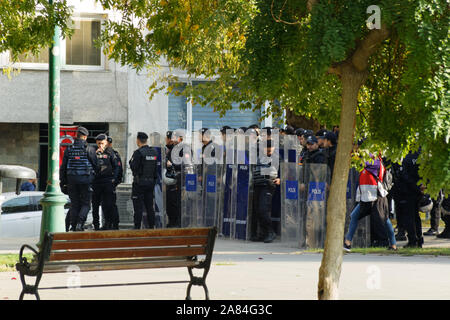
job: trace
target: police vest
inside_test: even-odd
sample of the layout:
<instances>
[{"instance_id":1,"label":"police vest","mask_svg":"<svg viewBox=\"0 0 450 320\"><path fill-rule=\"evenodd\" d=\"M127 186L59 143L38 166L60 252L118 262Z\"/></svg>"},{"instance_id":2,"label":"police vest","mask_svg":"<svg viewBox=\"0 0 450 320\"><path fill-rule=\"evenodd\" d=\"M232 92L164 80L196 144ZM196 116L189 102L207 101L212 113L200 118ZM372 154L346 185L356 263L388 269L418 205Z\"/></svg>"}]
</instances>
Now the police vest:
<instances>
[{"instance_id":1,"label":"police vest","mask_svg":"<svg viewBox=\"0 0 450 320\"><path fill-rule=\"evenodd\" d=\"M141 162L139 171L137 177L137 182L142 185L149 185L154 183L156 178L157 162L157 155L154 149L148 147L146 148L139 148L139 152L141 155Z\"/></svg>"},{"instance_id":2,"label":"police vest","mask_svg":"<svg viewBox=\"0 0 450 320\"><path fill-rule=\"evenodd\" d=\"M96 153L99 169L98 177L103 177L101 178L108 177L112 177L113 175L113 170L111 162L111 155L106 152L98 152Z\"/></svg>"},{"instance_id":3,"label":"police vest","mask_svg":"<svg viewBox=\"0 0 450 320\"><path fill-rule=\"evenodd\" d=\"M67 171L67 175L82 176L89 176L93 171L93 167L89 160L86 146L78 144L74 144L71 146L69 146L67 151L68 153Z\"/></svg>"}]
</instances>

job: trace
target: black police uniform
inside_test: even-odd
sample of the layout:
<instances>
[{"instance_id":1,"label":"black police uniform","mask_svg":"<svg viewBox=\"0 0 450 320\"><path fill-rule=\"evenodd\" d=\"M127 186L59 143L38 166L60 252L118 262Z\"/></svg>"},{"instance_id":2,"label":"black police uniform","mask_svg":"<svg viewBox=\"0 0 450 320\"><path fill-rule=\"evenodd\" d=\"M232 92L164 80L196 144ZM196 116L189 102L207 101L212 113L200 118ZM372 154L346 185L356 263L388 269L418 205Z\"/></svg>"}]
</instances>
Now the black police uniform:
<instances>
[{"instance_id":1,"label":"black police uniform","mask_svg":"<svg viewBox=\"0 0 450 320\"><path fill-rule=\"evenodd\" d=\"M254 241L259 241L270 242L275 239L276 235L273 229L271 217L273 196L276 190L276 186L273 181L278 177L278 170L273 170L273 175L263 175L261 170L265 168L270 168L272 164L263 164L259 161L254 167L253 174L253 184L254 188L253 197L253 214L251 218L251 239ZM260 235L258 235L258 224L260 231Z\"/></svg>"},{"instance_id":2,"label":"black police uniform","mask_svg":"<svg viewBox=\"0 0 450 320\"><path fill-rule=\"evenodd\" d=\"M73 144L66 149L64 153L62 164L60 168L60 174L61 184L65 190L67 185L67 192L71 202L70 217L71 231L82 231L89 211L92 193L91 183L93 182L95 173L98 171L98 166L94 148L90 147L85 140L76 138Z\"/></svg>"},{"instance_id":3,"label":"black police uniform","mask_svg":"<svg viewBox=\"0 0 450 320\"><path fill-rule=\"evenodd\" d=\"M117 198L116 189L119 184L123 182L123 164L119 152L111 148L116 156L117 162L119 169L117 180L114 181L113 186L113 197L114 195L113 202L113 212L114 212L113 216L116 220L112 221L114 226L118 226L120 221L119 217L119 213L117 205Z\"/></svg>"},{"instance_id":4,"label":"black police uniform","mask_svg":"<svg viewBox=\"0 0 450 320\"><path fill-rule=\"evenodd\" d=\"M141 228L144 206L147 213L148 224L150 229L154 228L155 222L155 214L153 204L154 189L157 178L157 151L147 145L145 145L136 150L133 154L129 162L129 164L133 174L132 196L134 211L134 228L139 229Z\"/></svg>"},{"instance_id":5,"label":"black police uniform","mask_svg":"<svg viewBox=\"0 0 450 320\"><path fill-rule=\"evenodd\" d=\"M319 149L317 149L313 151L306 151L303 160L305 164L327 164L327 156L324 152Z\"/></svg>"},{"instance_id":6,"label":"black police uniform","mask_svg":"<svg viewBox=\"0 0 450 320\"><path fill-rule=\"evenodd\" d=\"M99 171L94 180L92 185L93 189L92 206L93 204L93 221L94 227L97 231L99 228L99 207L101 204L106 224L101 227L105 230L114 229L118 229L118 220L119 222L118 213L114 209L115 196L114 187L118 181L120 167L117 159L112 149L107 147L103 152L97 151L96 155L99 167Z\"/></svg>"},{"instance_id":7,"label":"black police uniform","mask_svg":"<svg viewBox=\"0 0 450 320\"><path fill-rule=\"evenodd\" d=\"M167 145L166 148L166 159L172 163L172 168L168 171L172 171L172 175L176 180L175 184L166 186L166 207L168 219L168 228L175 227L181 227L181 165L175 165L172 156L172 152L175 145Z\"/></svg>"},{"instance_id":8,"label":"black police uniform","mask_svg":"<svg viewBox=\"0 0 450 320\"><path fill-rule=\"evenodd\" d=\"M417 246L421 247L423 243L421 219L420 220L419 207L419 201L422 195L420 188L417 184L419 180L418 166L416 162L420 153L417 152L415 153L409 153L403 160L397 184L398 186L397 190L398 210L397 214L403 222L408 235L408 246Z\"/></svg>"}]
</instances>

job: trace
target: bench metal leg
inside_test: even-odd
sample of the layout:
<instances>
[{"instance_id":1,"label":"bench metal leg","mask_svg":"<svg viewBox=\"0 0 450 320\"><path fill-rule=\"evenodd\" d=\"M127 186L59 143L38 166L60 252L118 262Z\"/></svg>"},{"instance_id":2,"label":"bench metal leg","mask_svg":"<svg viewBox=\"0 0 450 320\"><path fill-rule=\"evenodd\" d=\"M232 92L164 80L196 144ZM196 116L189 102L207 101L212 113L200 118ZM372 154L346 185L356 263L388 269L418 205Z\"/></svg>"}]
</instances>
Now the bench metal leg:
<instances>
[{"instance_id":1,"label":"bench metal leg","mask_svg":"<svg viewBox=\"0 0 450 320\"><path fill-rule=\"evenodd\" d=\"M35 285L30 285L26 284L25 277L26 276L22 273L20 273L20 276L23 288L19 298L19 300L23 300L25 294L34 294L36 298L36 300L40 300L40 297L38 291L38 285L41 277L39 275L36 280Z\"/></svg>"},{"instance_id":2,"label":"bench metal leg","mask_svg":"<svg viewBox=\"0 0 450 320\"><path fill-rule=\"evenodd\" d=\"M207 273L206 269L202 277L198 277L194 276L192 271L193 267L188 267L188 271L190 276L190 281L187 288L187 293L186 300L191 300L190 292L191 292L192 285L201 286L202 286L205 292L205 300L209 300L209 292L205 282Z\"/></svg>"}]
</instances>

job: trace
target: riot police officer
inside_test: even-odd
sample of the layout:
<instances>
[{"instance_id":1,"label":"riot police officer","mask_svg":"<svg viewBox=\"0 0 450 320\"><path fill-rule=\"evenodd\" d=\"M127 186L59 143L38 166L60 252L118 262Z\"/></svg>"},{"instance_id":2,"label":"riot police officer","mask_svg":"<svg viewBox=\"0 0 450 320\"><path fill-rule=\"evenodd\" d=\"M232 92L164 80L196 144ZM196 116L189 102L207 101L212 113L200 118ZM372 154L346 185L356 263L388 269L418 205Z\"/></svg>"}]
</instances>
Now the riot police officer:
<instances>
[{"instance_id":1,"label":"riot police officer","mask_svg":"<svg viewBox=\"0 0 450 320\"><path fill-rule=\"evenodd\" d=\"M254 187L253 202L253 212L251 220L251 241L263 241L266 243L270 243L276 238L276 234L273 229L271 217L272 207L272 199L277 185L280 185L280 179L278 175L278 170L274 168L270 162L266 164L262 164L259 157L253 171L253 183ZM275 149L272 140L267 140L267 144L264 148L265 156L271 157ZM258 225L261 232L258 236ZM264 169L270 171L269 173L264 171Z\"/></svg>"},{"instance_id":2,"label":"riot police officer","mask_svg":"<svg viewBox=\"0 0 450 320\"><path fill-rule=\"evenodd\" d=\"M175 164L172 155L173 148L177 145L182 142L182 137L175 132L169 131L166 134L166 166L167 168L166 177L173 179L175 183L170 184L166 184L166 208L167 212L168 220L167 228L174 228L181 227L181 164ZM178 155L182 157L182 154Z\"/></svg>"},{"instance_id":3,"label":"riot police officer","mask_svg":"<svg viewBox=\"0 0 450 320\"><path fill-rule=\"evenodd\" d=\"M89 146L86 141L89 133L87 129L83 127L78 127L74 143L65 150L60 171L61 186L65 189L67 188L67 193L71 201L70 219L71 231L83 231L88 212L89 212L92 193L91 184L98 169L97 159L95 153L95 149Z\"/></svg>"},{"instance_id":4,"label":"riot police officer","mask_svg":"<svg viewBox=\"0 0 450 320\"><path fill-rule=\"evenodd\" d=\"M132 196L134 211L134 228L139 229L141 228L144 206L147 213L148 223L150 229L154 228L155 222L155 214L153 206L154 187L157 179L157 159L158 155L156 150L147 145L148 135L143 132L138 132L136 143L138 147L134 152L129 162L129 164L133 174Z\"/></svg>"},{"instance_id":5,"label":"riot police officer","mask_svg":"<svg viewBox=\"0 0 450 320\"><path fill-rule=\"evenodd\" d=\"M112 137L108 136L107 139L108 144L107 145L114 153L115 156L117 160L117 164L119 168L119 170L117 180L114 181L113 186L113 209L114 213L113 216L116 220L113 221L113 225L118 227L120 221L119 216L118 208L116 202L117 200L116 189L119 184L123 182L123 164L120 155L117 150L113 149L112 144L113 142Z\"/></svg>"},{"instance_id":6,"label":"riot police officer","mask_svg":"<svg viewBox=\"0 0 450 320\"><path fill-rule=\"evenodd\" d=\"M93 192L92 200L93 212L93 222L95 230L99 230L99 206L101 205L105 220L101 230L118 229L118 217L116 217L113 209L114 195L114 185L117 183L119 174L119 166L113 150L107 147L107 136L104 134L99 134L96 138L96 143L98 147L96 154L99 170L92 184Z\"/></svg>"}]
</instances>

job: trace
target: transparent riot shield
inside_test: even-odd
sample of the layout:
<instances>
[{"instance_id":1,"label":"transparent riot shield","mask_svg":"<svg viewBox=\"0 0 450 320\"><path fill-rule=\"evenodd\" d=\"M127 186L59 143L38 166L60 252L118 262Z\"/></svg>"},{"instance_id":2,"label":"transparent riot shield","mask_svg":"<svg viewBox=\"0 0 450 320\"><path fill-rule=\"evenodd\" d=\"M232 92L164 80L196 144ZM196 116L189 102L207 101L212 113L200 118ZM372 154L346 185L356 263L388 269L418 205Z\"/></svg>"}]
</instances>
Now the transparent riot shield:
<instances>
[{"instance_id":1,"label":"transparent riot shield","mask_svg":"<svg viewBox=\"0 0 450 320\"><path fill-rule=\"evenodd\" d=\"M359 172L354 168L350 168L347 186L347 197L346 227L345 231L347 232L351 217L350 215L357 204L355 200L356 196L357 189L359 182ZM370 215L363 218L358 221L358 226L352 240L352 247L369 247L371 242L370 233Z\"/></svg>"},{"instance_id":2,"label":"transparent riot shield","mask_svg":"<svg viewBox=\"0 0 450 320\"><path fill-rule=\"evenodd\" d=\"M280 168L281 186L280 190L281 194L281 241L293 247L299 247L302 242L301 235L305 235L301 231L301 211L300 207L301 203L299 195L299 177L301 167L297 164L298 154L298 141L297 136L285 136L283 146L283 160L280 160Z\"/></svg>"},{"instance_id":3,"label":"transparent riot shield","mask_svg":"<svg viewBox=\"0 0 450 320\"><path fill-rule=\"evenodd\" d=\"M328 168L327 164L304 164L307 191L306 208L306 248L324 248L326 230L326 202L329 177Z\"/></svg>"},{"instance_id":4,"label":"transparent riot shield","mask_svg":"<svg viewBox=\"0 0 450 320\"><path fill-rule=\"evenodd\" d=\"M235 165L236 167L235 144L235 134L234 130L228 130L226 134L225 148L225 152L224 156L225 160L224 165L224 170L222 175L223 189L223 203L221 211L221 216L222 224L221 231L223 236L226 237L231 238L234 234L235 218L232 213L235 213L234 205L235 207L234 196L234 173L236 172Z\"/></svg>"},{"instance_id":5,"label":"transparent riot shield","mask_svg":"<svg viewBox=\"0 0 450 320\"><path fill-rule=\"evenodd\" d=\"M220 140L220 131L219 136L216 134L212 134L213 143L210 144L205 147L203 153L203 171L202 175L203 187L203 226L207 227L214 226L219 227L219 209L221 192L220 192L222 183L221 182L223 155L223 150L221 147L221 141L214 142L218 137Z\"/></svg>"},{"instance_id":6,"label":"transparent riot shield","mask_svg":"<svg viewBox=\"0 0 450 320\"><path fill-rule=\"evenodd\" d=\"M248 147L248 141L245 135L245 133L239 130L236 136L236 164L233 168L233 181L231 223L231 237L235 239L246 240L250 238L250 214L252 209L251 196L252 188L251 190L252 173L250 161L250 153Z\"/></svg>"},{"instance_id":7,"label":"transparent riot shield","mask_svg":"<svg viewBox=\"0 0 450 320\"><path fill-rule=\"evenodd\" d=\"M232 207L232 197L233 175L233 164L224 164L224 171L222 177L223 184L222 193L223 203L221 213L222 217L221 219L222 223L221 232L224 237L231 237L231 229L232 221L231 217Z\"/></svg>"},{"instance_id":8,"label":"transparent riot shield","mask_svg":"<svg viewBox=\"0 0 450 320\"><path fill-rule=\"evenodd\" d=\"M177 154L182 153L181 166L181 227L196 227L200 225L199 221L199 217L201 217L202 201L202 189L200 184L201 182L199 178L199 165L194 163L192 150L190 144L182 143L173 148L172 152ZM181 163L174 163L178 165Z\"/></svg>"}]
</instances>

